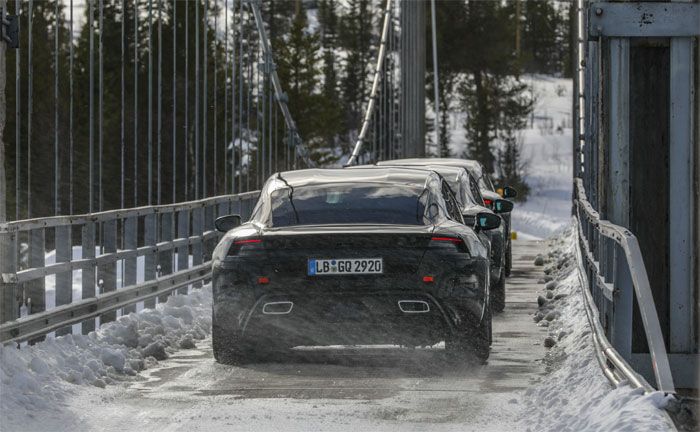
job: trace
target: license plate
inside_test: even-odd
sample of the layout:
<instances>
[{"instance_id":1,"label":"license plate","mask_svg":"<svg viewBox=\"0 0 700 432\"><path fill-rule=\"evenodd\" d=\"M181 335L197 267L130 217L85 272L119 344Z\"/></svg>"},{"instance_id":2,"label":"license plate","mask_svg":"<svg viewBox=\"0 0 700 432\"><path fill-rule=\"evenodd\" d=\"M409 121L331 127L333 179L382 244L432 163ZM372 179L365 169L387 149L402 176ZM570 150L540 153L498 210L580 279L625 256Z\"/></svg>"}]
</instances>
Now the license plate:
<instances>
[{"instance_id":1,"label":"license plate","mask_svg":"<svg viewBox=\"0 0 700 432\"><path fill-rule=\"evenodd\" d=\"M321 275L333 275L356 274L383 274L383 258L345 258L341 259L308 259L308 276Z\"/></svg>"}]
</instances>

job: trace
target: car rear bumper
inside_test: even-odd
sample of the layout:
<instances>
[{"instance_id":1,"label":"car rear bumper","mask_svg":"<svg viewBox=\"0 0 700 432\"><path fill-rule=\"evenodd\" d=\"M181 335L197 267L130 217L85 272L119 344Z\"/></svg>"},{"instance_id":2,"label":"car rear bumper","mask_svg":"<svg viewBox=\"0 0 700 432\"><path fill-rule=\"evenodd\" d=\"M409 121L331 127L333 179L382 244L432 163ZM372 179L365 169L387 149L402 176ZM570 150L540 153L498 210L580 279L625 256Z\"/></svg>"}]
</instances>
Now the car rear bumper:
<instances>
[{"instance_id":1,"label":"car rear bumper","mask_svg":"<svg viewBox=\"0 0 700 432\"><path fill-rule=\"evenodd\" d=\"M454 331L454 320L432 296L424 293L405 293L383 293L371 296L342 295L320 298L313 298L305 296L271 295L260 298L250 310L241 330L246 339L265 340L289 346L306 345L363 344L384 344L426 345L440 342L448 332Z\"/></svg>"},{"instance_id":2,"label":"car rear bumper","mask_svg":"<svg viewBox=\"0 0 700 432\"><path fill-rule=\"evenodd\" d=\"M253 288L246 293L240 290L215 289L213 309L215 325L227 332L233 332L257 343L271 343L292 346L305 345L376 344L430 345L444 340L445 336L472 324L482 316L484 303L480 297L452 296L440 299L425 290L381 290L370 293L366 291L343 290L331 293L326 290L302 293L296 290L272 290L256 297Z\"/></svg>"},{"instance_id":3,"label":"car rear bumper","mask_svg":"<svg viewBox=\"0 0 700 432\"><path fill-rule=\"evenodd\" d=\"M426 345L444 340L445 334L482 319L488 296L489 262L485 257L471 257L467 254L444 255L434 252L425 254L411 265L404 264L400 256L377 253L385 259L385 273L373 275L306 275L307 261L304 254L272 257L268 255L231 258L214 264L212 276L214 300L213 305L213 324L226 332L234 332L251 339L270 339L290 346L305 345L398 343L403 344Z\"/></svg>"}]
</instances>

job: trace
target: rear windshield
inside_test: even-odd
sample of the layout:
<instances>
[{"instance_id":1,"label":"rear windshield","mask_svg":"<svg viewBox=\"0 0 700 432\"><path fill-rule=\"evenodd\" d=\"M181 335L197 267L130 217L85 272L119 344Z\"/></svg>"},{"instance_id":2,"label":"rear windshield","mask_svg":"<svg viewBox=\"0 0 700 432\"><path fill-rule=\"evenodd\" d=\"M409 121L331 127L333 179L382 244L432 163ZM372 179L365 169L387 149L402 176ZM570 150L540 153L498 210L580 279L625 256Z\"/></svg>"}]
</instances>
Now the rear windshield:
<instances>
[{"instance_id":1,"label":"rear windshield","mask_svg":"<svg viewBox=\"0 0 700 432\"><path fill-rule=\"evenodd\" d=\"M447 181L455 196L459 202L463 205L472 205L476 204L475 200L472 197L468 189L468 179L461 177L457 180L451 181L449 180Z\"/></svg>"},{"instance_id":2,"label":"rear windshield","mask_svg":"<svg viewBox=\"0 0 700 432\"><path fill-rule=\"evenodd\" d=\"M484 173L479 179L479 188L483 190L494 191L494 188L487 174Z\"/></svg>"},{"instance_id":3,"label":"rear windshield","mask_svg":"<svg viewBox=\"0 0 700 432\"><path fill-rule=\"evenodd\" d=\"M330 185L310 186L278 189L271 193L272 226L280 227L296 225L349 224L386 224L423 225L429 222L424 218L427 191L422 188L384 185L355 185L334 184Z\"/></svg>"}]
</instances>

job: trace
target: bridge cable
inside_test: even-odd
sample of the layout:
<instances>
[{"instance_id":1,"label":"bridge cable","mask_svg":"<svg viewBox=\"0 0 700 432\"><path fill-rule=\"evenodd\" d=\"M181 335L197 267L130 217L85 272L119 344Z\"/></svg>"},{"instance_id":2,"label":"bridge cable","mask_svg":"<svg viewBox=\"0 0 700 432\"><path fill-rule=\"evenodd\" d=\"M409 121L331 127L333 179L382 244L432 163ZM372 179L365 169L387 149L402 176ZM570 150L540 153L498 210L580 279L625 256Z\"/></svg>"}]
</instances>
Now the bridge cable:
<instances>
[{"instance_id":1,"label":"bridge cable","mask_svg":"<svg viewBox=\"0 0 700 432\"><path fill-rule=\"evenodd\" d=\"M126 10L126 0L122 0L121 5L121 11L122 17L121 22L120 43L120 82L121 86L120 105L120 190L120 208L125 208L125 92L125 32ZM72 185L72 178L70 182Z\"/></svg>"},{"instance_id":2,"label":"bridge cable","mask_svg":"<svg viewBox=\"0 0 700 432\"><path fill-rule=\"evenodd\" d=\"M147 151L147 162L148 166L147 175L148 182L147 193L147 203L149 206L153 204L152 199L153 190L152 192L153 175L152 171L153 155L152 141L153 129L153 43L153 36L152 32L153 22L152 0L148 0L148 23L147 27L148 31L148 76L147 74L148 84L147 86L148 90L148 128Z\"/></svg>"},{"instance_id":3,"label":"bridge cable","mask_svg":"<svg viewBox=\"0 0 700 432\"><path fill-rule=\"evenodd\" d=\"M209 8L209 0L205 0L204 4L203 25L203 39L202 50L203 61L202 112L202 173L202 198L208 197L207 184L207 163L208 133L208 51L209 43L208 45L209 16L208 12ZM200 24L198 20L198 29Z\"/></svg>"},{"instance_id":4,"label":"bridge cable","mask_svg":"<svg viewBox=\"0 0 700 432\"><path fill-rule=\"evenodd\" d=\"M185 45L184 70L184 83L183 87L184 99L184 136L183 145L184 161L185 159L183 176L184 198L187 202L189 198L189 122L189 91L188 93L189 85L189 13L189 6L186 2L184 6L185 12L185 37L184 41Z\"/></svg>"},{"instance_id":5,"label":"bridge cable","mask_svg":"<svg viewBox=\"0 0 700 432\"><path fill-rule=\"evenodd\" d=\"M134 65L133 69L134 75L134 82L133 87L134 91L133 102L134 102L133 115L134 126L133 127L134 141L133 170L134 168L133 185L134 207L138 206L138 133L138 67L138 50L139 46L138 29L138 0L133 0L134 6Z\"/></svg>"},{"instance_id":6,"label":"bridge cable","mask_svg":"<svg viewBox=\"0 0 700 432\"><path fill-rule=\"evenodd\" d=\"M365 113L364 118L359 135L352 153L346 165L347 166L355 164L359 155L365 140L369 131L369 124L375 107L380 78L380 74L383 69L384 62L386 55L386 48L388 33L390 13L392 0L386 0L383 22L380 46L378 53L376 66L369 101Z\"/></svg>"},{"instance_id":7,"label":"bridge cable","mask_svg":"<svg viewBox=\"0 0 700 432\"><path fill-rule=\"evenodd\" d=\"M228 159L228 93L227 88L229 80L228 79L228 63L229 59L228 38L228 1L224 0L224 68L223 66L224 74L223 92L224 96L224 132L223 136L224 150L224 194L228 194L229 189L228 186Z\"/></svg>"},{"instance_id":8,"label":"bridge cable","mask_svg":"<svg viewBox=\"0 0 700 432\"><path fill-rule=\"evenodd\" d=\"M434 114L435 144L437 152L437 156L440 156L440 141L439 118L440 114L439 85L437 45L436 34L436 13L435 0L431 0L432 40L433 73L434 77L434 98L435 112Z\"/></svg>"},{"instance_id":9,"label":"bridge cable","mask_svg":"<svg viewBox=\"0 0 700 432\"><path fill-rule=\"evenodd\" d=\"M173 20L172 24L173 30L172 38L173 36L172 83L172 153L171 157L172 167L172 203L177 202L177 145L177 85L177 32L177 2L173 1ZM176 220L173 220L173 229L175 229Z\"/></svg>"},{"instance_id":10,"label":"bridge cable","mask_svg":"<svg viewBox=\"0 0 700 432\"><path fill-rule=\"evenodd\" d=\"M287 98L283 91L276 69L272 66L270 74L277 101L284 118L286 125L290 135L291 143L298 157L309 167L316 166L310 159L308 149L303 144L296 125L292 117L287 104ZM255 22L259 35L261 46L265 54L271 59L273 58L271 46L264 25L260 8L260 0L251 0L249 3L254 16Z\"/></svg>"}]
</instances>

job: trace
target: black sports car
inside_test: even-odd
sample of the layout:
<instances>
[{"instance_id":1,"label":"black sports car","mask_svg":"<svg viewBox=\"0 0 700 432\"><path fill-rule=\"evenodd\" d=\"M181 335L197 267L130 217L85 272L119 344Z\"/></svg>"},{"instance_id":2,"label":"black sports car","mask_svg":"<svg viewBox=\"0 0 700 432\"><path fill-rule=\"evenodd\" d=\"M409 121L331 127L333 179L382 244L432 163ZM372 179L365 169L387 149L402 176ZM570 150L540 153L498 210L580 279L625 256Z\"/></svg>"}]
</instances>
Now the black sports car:
<instances>
[{"instance_id":1,"label":"black sports car","mask_svg":"<svg viewBox=\"0 0 700 432\"><path fill-rule=\"evenodd\" d=\"M432 345L444 340L448 352L458 355L470 350L483 360L488 357L491 334L491 314L488 300L489 274L488 250L473 229L464 225L457 202L442 177L431 171L403 168L367 169L315 169L277 173L267 180L250 220L240 226L240 217L233 215L217 219L217 229L226 232L213 254L213 346L216 359L221 362L243 362L255 355L272 353L299 345L370 344ZM494 214L483 213L476 216L478 229L493 229L501 223Z\"/></svg>"},{"instance_id":2,"label":"black sports car","mask_svg":"<svg viewBox=\"0 0 700 432\"><path fill-rule=\"evenodd\" d=\"M511 232L510 225L512 205L508 205L508 209L498 208L496 204L504 202L500 194L496 192L490 179L479 161L453 158L411 158L376 162L378 166L417 166L436 165L460 167L465 168L477 182L485 206L493 210L501 216L503 222L500 236L492 236L492 253L499 261L498 268L503 270L504 276L509 276L512 264ZM513 187L503 186L503 198L513 198L517 196L517 192Z\"/></svg>"},{"instance_id":3,"label":"black sports car","mask_svg":"<svg viewBox=\"0 0 700 432\"><path fill-rule=\"evenodd\" d=\"M450 187L460 205L462 215L467 226L474 226L477 213L494 213L484 203L477 180L464 168L445 165L425 165L416 167L435 171L443 177ZM504 240L506 229L503 223L498 229L483 231L479 233L490 244L491 270L490 305L493 311L500 312L504 310L506 297L505 271L503 271L504 262ZM510 201L499 199L491 207L500 209L498 213L511 212L513 205Z\"/></svg>"}]
</instances>

